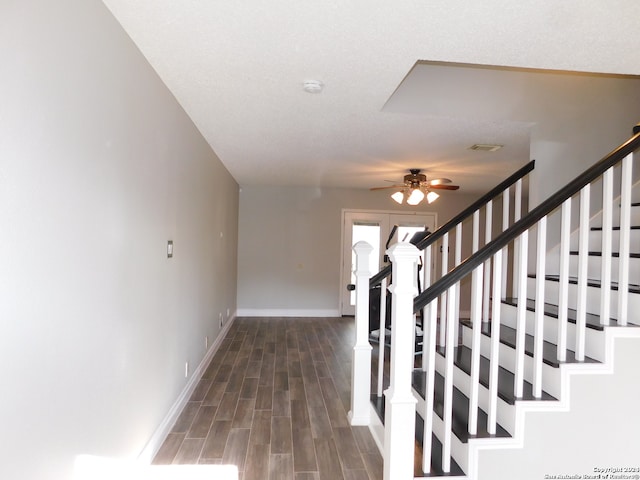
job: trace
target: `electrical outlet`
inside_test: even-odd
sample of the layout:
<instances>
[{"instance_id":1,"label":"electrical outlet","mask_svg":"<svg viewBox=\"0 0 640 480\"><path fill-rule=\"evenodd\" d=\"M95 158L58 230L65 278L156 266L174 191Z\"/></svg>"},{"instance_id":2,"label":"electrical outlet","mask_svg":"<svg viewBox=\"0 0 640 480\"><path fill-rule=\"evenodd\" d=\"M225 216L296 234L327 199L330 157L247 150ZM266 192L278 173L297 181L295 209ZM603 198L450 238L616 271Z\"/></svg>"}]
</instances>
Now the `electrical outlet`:
<instances>
[{"instance_id":1,"label":"electrical outlet","mask_svg":"<svg viewBox=\"0 0 640 480\"><path fill-rule=\"evenodd\" d=\"M189 361L185 362L185 378L187 378L189 374L189 362L187 362Z\"/></svg>"},{"instance_id":2,"label":"electrical outlet","mask_svg":"<svg viewBox=\"0 0 640 480\"><path fill-rule=\"evenodd\" d=\"M205 350L208 350L208 345L209 339L208 341L208 336L205 336Z\"/></svg>"},{"instance_id":3,"label":"electrical outlet","mask_svg":"<svg viewBox=\"0 0 640 480\"><path fill-rule=\"evenodd\" d=\"M222 313L219 313L219 327L221 328L223 325L223 317Z\"/></svg>"}]
</instances>

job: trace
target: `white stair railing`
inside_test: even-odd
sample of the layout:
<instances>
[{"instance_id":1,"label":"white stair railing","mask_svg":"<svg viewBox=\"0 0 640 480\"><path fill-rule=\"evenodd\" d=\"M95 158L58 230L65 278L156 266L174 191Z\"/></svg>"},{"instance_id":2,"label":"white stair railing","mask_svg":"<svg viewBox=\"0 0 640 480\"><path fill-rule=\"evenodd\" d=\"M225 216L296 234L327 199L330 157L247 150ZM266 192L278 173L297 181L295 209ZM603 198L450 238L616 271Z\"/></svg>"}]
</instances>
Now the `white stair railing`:
<instances>
[{"instance_id":1,"label":"white stair railing","mask_svg":"<svg viewBox=\"0 0 640 480\"><path fill-rule=\"evenodd\" d=\"M515 354L513 359L514 395L516 401L525 397L524 384L530 382L530 400L542 398L545 383L543 359L546 306L545 283L548 273L559 279L557 358L560 362L566 361L569 348L575 352L575 361L582 362L586 359L587 288L595 271L603 275L600 284L609 291L600 293L601 323L607 324L610 313L612 259L617 252L612 252L611 231L615 220L609 212L602 215L602 251L595 255L589 253L589 233L591 226L592 183L602 180L602 204L605 209L613 210L614 169L619 169L620 237L619 252L616 259L618 266L618 297L617 320L621 326L627 321L629 273L631 185L633 152L640 147L640 132L631 139L519 220L470 256L432 284L413 301L416 311L423 309L426 321L423 361L426 398L424 404L423 470L428 472L431 466L432 448L431 436L435 431L442 445L442 457L440 463L445 474L450 473L452 468L454 374L457 339L452 319L459 317L454 293L466 276L470 276L471 293L470 332L466 345L471 351L469 386L462 388L468 397L467 431L471 435L478 434L478 407L488 412L486 429L488 435L495 435L497 428L498 376L501 335L501 302L505 297L506 276L503 263L510 248L514 253L511 268L515 308ZM488 357L490 366L487 398L481 403L478 395L481 329L484 319L490 322ZM550 265L547 261L548 222L553 215L559 218L560 247L558 255ZM580 212L576 234L579 243L577 252L570 252L571 210L572 198L580 197ZM436 371L444 377L442 414L433 410ZM567 338L569 311L575 312L575 337ZM570 282L576 282L577 298L574 305L567 300ZM474 215L473 250L477 248L477 215ZM434 325L439 307L440 334L437 343ZM528 276L535 276L535 290L527 292ZM529 232L535 232L535 248L529 251ZM438 370L436 356L444 354L443 366ZM434 428L434 418L439 416L442 427ZM527 296L536 297L532 305L527 301ZM394 297L392 312L399 308ZM392 361L398 353L391 349ZM528 310L534 310L529 322ZM445 235L445 246L451 240ZM436 343L445 349L437 351ZM600 257L600 266L593 263ZM485 273L490 268L494 275Z\"/></svg>"},{"instance_id":2,"label":"white stair railing","mask_svg":"<svg viewBox=\"0 0 640 480\"><path fill-rule=\"evenodd\" d=\"M507 228L522 215L522 182L533 169L535 162L531 161L485 195L422 241L416 246L431 254L430 260L425 259L424 275L431 274L431 265L438 264L434 277L425 278L422 288L426 288L461 263L463 255L468 255L480 249L481 225L484 224L484 244L490 243L494 235L492 225L494 221L493 205L502 202L502 230ZM446 342L447 321L452 321L454 328L453 337L459 339L459 319L469 317L468 293L461 291L461 286L458 282L455 289L445 292L439 306L440 311L438 317L439 324L437 342L438 346L444 346ZM483 321L487 323L490 304L489 293L485 291L482 298ZM503 270L497 273L503 277L502 297L506 296L507 275L506 248L504 252ZM377 274L372 280L371 287L378 285L390 271L390 266ZM491 261L484 268L485 281L491 281ZM464 236L472 236L470 251L464 251L462 247L469 248ZM453 263L449 258L449 251L453 252ZM422 318L428 318L428 312L423 312ZM382 363L384 356L380 354L378 362ZM452 295L452 304L446 297ZM440 258L436 259L439 252ZM484 222L480 221L484 216Z\"/></svg>"},{"instance_id":3,"label":"white stair railing","mask_svg":"<svg viewBox=\"0 0 640 480\"><path fill-rule=\"evenodd\" d=\"M462 263L463 246L467 244L463 235L473 237L473 253L480 248L480 220L484 215L484 245L493 239L493 203L502 202L502 230L506 229L521 215L521 211L510 210L510 204L518 208L522 203L522 179L534 169L533 161L520 169L503 182L434 232L416 246L425 252L422 287L427 288L448 272L451 267L456 267ZM452 348L457 344L459 336L459 321L461 317L461 302L464 309L469 309L467 300L461 301L463 293L459 282L442 294L439 305L433 304L422 311L424 337L422 342L426 345L433 345L432 349L424 348L433 355L435 345L449 345L450 351L447 362L449 369L453 369L454 356ZM380 287L380 334L377 352L377 385L376 392L378 399L377 406L381 402L387 376L385 372L388 354L385 348L385 332L390 319L386 318L386 280L392 268L387 267L370 279L370 288ZM369 394L364 378L356 379L356 375L364 377L365 369L360 366L368 353L362 338L358 337L357 346L354 350L354 373L351 386L360 393L352 393L352 413L362 409L354 404ZM492 276L490 259L484 268L486 282L495 277L498 281L502 298L507 295L507 273L506 264L507 252L506 247L502 254L505 260L499 263L499 270ZM476 317L481 321L488 321L491 299L488 292L479 291L475 304L479 306L480 312ZM422 355L422 369L431 380L427 385L433 393L434 364L428 355ZM365 331L365 315L368 319L369 309L356 310L357 333ZM366 303L368 297L361 288L356 288L356 304ZM431 416L425 416L424 432L431 432L433 428ZM433 409L433 395L427 396L426 408ZM430 467L430 458L425 457L423 469L428 471ZM425 433L426 450L430 450L429 446L431 435ZM443 444L446 451L451 449L451 437ZM431 266L435 262L439 267L433 276ZM363 284L367 274L363 270L359 281ZM450 247L453 252L453 262L449 262ZM464 310L462 319L469 315L468 310ZM409 350L413 352L413 341ZM483 283L481 278L476 284ZM442 257L437 259L438 252ZM449 400L446 405L452 406ZM476 394L474 402L478 401Z\"/></svg>"}]
</instances>

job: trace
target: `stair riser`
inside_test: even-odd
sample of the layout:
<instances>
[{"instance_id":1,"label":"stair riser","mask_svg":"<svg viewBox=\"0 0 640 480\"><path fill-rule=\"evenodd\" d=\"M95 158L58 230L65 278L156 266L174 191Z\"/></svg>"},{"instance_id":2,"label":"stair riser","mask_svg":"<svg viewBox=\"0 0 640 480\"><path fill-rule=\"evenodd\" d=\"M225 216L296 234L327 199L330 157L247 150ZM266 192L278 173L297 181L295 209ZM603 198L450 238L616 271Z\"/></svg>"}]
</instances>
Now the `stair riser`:
<instances>
[{"instance_id":1,"label":"stair riser","mask_svg":"<svg viewBox=\"0 0 640 480\"><path fill-rule=\"evenodd\" d=\"M586 298L587 304L587 312L600 315L601 293L601 289L598 287L587 286L587 294ZM553 281L545 281L545 302L558 305L559 295L559 282ZM568 288L568 304L569 308L576 309L577 303L577 295L578 285L569 283ZM636 312L640 311L640 294L630 292L628 296L629 307L627 311ZM618 303L618 290L611 290L610 311L610 318L617 319ZM535 298L535 279L528 279L528 298Z\"/></svg>"},{"instance_id":2,"label":"stair riser","mask_svg":"<svg viewBox=\"0 0 640 480\"><path fill-rule=\"evenodd\" d=\"M515 407L505 402L498 396L497 403L497 423L513 435L515 431ZM468 398L470 397L470 378L465 372L454 365L454 385L459 390ZM479 407L487 413L489 410L489 390L481 384L479 386ZM436 355L435 367L437 372L444 376L446 361L442 355Z\"/></svg>"},{"instance_id":3,"label":"stair riser","mask_svg":"<svg viewBox=\"0 0 640 480\"><path fill-rule=\"evenodd\" d=\"M587 286L587 312L600 315L601 293L601 289L598 287ZM545 302L556 305L559 305L559 282L553 281L545 281ZM568 307L574 309L577 307L577 284L568 284ZM618 292L615 290L611 290L610 318L617 318L617 312ZM535 298L535 285L536 279L529 278L528 283L527 290L529 298ZM634 305L640 306L640 296L636 294L629 294L629 303L633 310Z\"/></svg>"},{"instance_id":4,"label":"stair riser","mask_svg":"<svg viewBox=\"0 0 640 480\"><path fill-rule=\"evenodd\" d=\"M585 329L585 352L586 356L603 362L605 357L603 337L604 332L590 328ZM553 317L544 316L543 335L545 340L557 345L558 333L558 319ZM517 307L503 304L501 311L502 323L512 328L516 328L517 320ZM576 325L568 321L567 326L567 349L575 351L576 339ZM535 312L526 311L526 333L532 335L535 333Z\"/></svg>"},{"instance_id":5,"label":"stair riser","mask_svg":"<svg viewBox=\"0 0 640 480\"><path fill-rule=\"evenodd\" d=\"M592 251L602 251L602 231L589 231L589 249ZM630 251L635 252L640 252L640 230L630 230ZM612 246L613 250L618 251L619 249L619 231L615 230L612 233ZM570 250L578 250L579 246L579 240L578 235L571 235L570 246ZM640 220L636 223L631 223L635 225L640 225Z\"/></svg>"},{"instance_id":6,"label":"stair riser","mask_svg":"<svg viewBox=\"0 0 640 480\"><path fill-rule=\"evenodd\" d=\"M620 224L620 206L618 202L620 200L616 200L613 207L612 214L612 223L616 226ZM640 206L631 206L631 225L640 225ZM590 221L590 226L595 227L602 227L602 216L600 211L598 214L593 217ZM632 202L637 204L640 200L633 198ZM635 193L632 195L635 197L640 197L640 193ZM634 188L634 192L638 190L638 188Z\"/></svg>"},{"instance_id":7,"label":"stair riser","mask_svg":"<svg viewBox=\"0 0 640 480\"><path fill-rule=\"evenodd\" d=\"M601 268L602 258L599 256L588 256L588 271L587 276L591 279L601 279ZM636 258L629 258L629 276L631 283L637 283L636 281L640 276L640 259ZM578 276L578 255L570 255L569 264L569 272L570 276ZM617 258L611 258L611 279L617 281L618 279L619 266L620 260Z\"/></svg>"},{"instance_id":8,"label":"stair riser","mask_svg":"<svg viewBox=\"0 0 640 480\"><path fill-rule=\"evenodd\" d=\"M560 370L543 363L542 368L543 390L556 398L560 398L561 384ZM516 358L516 350L502 343L501 342L499 350L499 362L502 367L512 372L515 372ZM525 380L533 384L533 377L534 365L533 358L525 354L524 361L524 376ZM481 355L490 358L490 338L481 334ZM471 330L465 327L463 331L463 343L470 348L471 344Z\"/></svg>"}]
</instances>

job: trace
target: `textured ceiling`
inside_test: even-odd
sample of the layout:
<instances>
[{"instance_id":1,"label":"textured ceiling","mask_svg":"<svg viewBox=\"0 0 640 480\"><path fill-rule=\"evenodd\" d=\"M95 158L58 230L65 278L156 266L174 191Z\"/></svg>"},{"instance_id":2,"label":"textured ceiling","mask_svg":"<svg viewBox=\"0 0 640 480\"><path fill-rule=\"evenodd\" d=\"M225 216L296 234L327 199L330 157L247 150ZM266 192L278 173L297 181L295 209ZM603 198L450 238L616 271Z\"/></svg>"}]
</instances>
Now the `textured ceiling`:
<instances>
[{"instance_id":1,"label":"textured ceiling","mask_svg":"<svg viewBox=\"0 0 640 480\"><path fill-rule=\"evenodd\" d=\"M467 192L485 191L529 159L529 136L532 126L582 98L567 86L584 76L524 69L538 69L640 75L640 54L628 45L639 45L640 2L587 0L486 1L430 0L275 1L153 0L103 0L171 90L240 185L306 185L368 188L388 180L399 180L409 167L423 168L429 177L450 177ZM475 152L466 149L474 143L498 143L506 146L497 153ZM321 94L305 94L301 84L308 79L321 80L326 86ZM600 77L598 88L608 88L607 77ZM478 64L517 68L480 68Z\"/></svg>"}]
</instances>

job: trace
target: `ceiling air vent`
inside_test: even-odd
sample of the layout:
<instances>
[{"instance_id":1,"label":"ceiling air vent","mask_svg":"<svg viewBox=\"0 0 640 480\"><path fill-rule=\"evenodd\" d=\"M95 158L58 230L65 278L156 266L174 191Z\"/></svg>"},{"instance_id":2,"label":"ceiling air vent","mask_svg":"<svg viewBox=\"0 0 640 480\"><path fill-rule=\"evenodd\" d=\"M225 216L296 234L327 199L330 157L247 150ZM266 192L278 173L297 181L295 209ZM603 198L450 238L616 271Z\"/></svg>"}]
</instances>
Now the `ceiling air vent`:
<instances>
[{"instance_id":1,"label":"ceiling air vent","mask_svg":"<svg viewBox=\"0 0 640 480\"><path fill-rule=\"evenodd\" d=\"M494 152L502 148L505 145L489 144L475 144L468 148L471 150Z\"/></svg>"}]
</instances>

